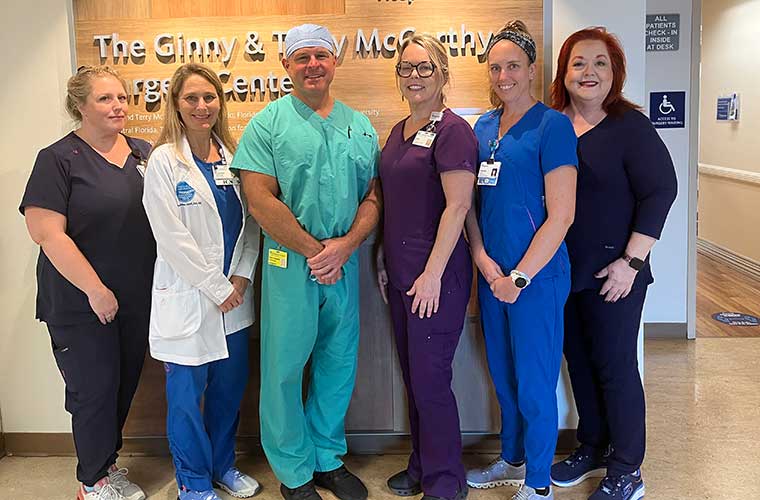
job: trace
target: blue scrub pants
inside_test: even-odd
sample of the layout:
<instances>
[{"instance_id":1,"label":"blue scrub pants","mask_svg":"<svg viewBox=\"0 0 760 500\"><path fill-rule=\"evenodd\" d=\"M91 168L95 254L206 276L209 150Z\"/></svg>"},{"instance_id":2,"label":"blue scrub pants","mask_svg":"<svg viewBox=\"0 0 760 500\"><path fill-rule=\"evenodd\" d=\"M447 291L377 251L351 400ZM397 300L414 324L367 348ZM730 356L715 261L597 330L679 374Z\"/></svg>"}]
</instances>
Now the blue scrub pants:
<instances>
[{"instance_id":1,"label":"blue scrub pants","mask_svg":"<svg viewBox=\"0 0 760 500\"><path fill-rule=\"evenodd\" d=\"M522 291L514 304L503 303L494 297L485 279L479 275L478 288L482 323L490 372L501 408L502 458L510 462L526 461L526 484L534 489L550 486L550 471L558 437L558 414L556 392L562 354L564 319L564 306L570 290L570 276L567 274L535 281Z\"/></svg>"},{"instance_id":2,"label":"blue scrub pants","mask_svg":"<svg viewBox=\"0 0 760 500\"><path fill-rule=\"evenodd\" d=\"M229 357L197 366L188 366L164 362L166 371L167 421L167 435L176 471L176 478L179 488L197 491L212 490L212 480L218 480L234 463L235 437L239 420L239 411L248 376L248 344L249 330L247 328L226 337Z\"/></svg>"}]
</instances>

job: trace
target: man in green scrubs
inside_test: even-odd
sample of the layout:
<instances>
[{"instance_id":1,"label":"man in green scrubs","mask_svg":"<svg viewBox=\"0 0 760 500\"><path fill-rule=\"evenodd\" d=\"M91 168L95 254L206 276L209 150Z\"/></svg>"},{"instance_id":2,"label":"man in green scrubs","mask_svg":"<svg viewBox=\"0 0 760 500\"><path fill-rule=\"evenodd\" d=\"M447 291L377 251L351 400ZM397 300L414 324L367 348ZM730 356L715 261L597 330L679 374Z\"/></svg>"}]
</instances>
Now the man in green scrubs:
<instances>
[{"instance_id":1,"label":"man in green scrubs","mask_svg":"<svg viewBox=\"0 0 760 500\"><path fill-rule=\"evenodd\" d=\"M250 212L264 230L261 336L261 384L260 409L262 446L276 475L282 483L280 490L285 499L319 500L315 485L329 489L342 500L366 500L368 491L357 477L346 470L341 458L346 452L344 421L354 386L359 335L359 289L357 248L377 224L381 203L376 187L379 147L376 133L366 116L345 106L329 94L337 62L333 37L325 27L307 24L290 29L285 40L286 49L282 64L293 83L293 93L271 103L252 119L245 130L231 166L239 169ZM310 384L306 404L302 402L303 369L311 357Z\"/></svg>"}]
</instances>

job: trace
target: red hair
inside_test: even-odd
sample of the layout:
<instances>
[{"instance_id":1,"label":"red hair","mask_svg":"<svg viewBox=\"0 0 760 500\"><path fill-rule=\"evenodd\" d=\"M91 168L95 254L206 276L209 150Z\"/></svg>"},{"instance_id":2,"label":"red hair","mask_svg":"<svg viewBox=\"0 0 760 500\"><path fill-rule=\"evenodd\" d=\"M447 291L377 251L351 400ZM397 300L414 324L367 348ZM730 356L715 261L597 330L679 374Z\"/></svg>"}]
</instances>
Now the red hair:
<instances>
[{"instance_id":1,"label":"red hair","mask_svg":"<svg viewBox=\"0 0 760 500\"><path fill-rule=\"evenodd\" d=\"M603 42L609 54L613 77L610 91L601 106L607 114L618 116L631 109L641 109L640 107L623 97L622 92L626 77L626 66L625 55L619 40L614 34L610 33L603 27L589 27L576 32L569 36L562 45L557 62L557 71L556 76L551 86L551 107L557 110L562 111L570 105L570 97L564 83L572 50L578 42L590 40Z\"/></svg>"}]
</instances>

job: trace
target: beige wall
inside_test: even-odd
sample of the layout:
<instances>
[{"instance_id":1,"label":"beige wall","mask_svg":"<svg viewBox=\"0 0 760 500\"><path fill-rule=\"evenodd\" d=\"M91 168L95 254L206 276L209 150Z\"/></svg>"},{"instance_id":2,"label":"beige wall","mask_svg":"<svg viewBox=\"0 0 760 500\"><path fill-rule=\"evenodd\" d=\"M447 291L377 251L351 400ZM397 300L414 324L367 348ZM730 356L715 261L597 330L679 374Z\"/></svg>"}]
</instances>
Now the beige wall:
<instances>
[{"instance_id":1,"label":"beige wall","mask_svg":"<svg viewBox=\"0 0 760 500\"><path fill-rule=\"evenodd\" d=\"M699 237L760 262L760 234L755 230L760 224L760 184L736 179L744 172L760 173L760 141L757 134L760 129L760 64L758 57L758 35L760 31L757 22L760 17L760 0L712 0L703 2L701 89L699 209ZM719 122L715 120L717 96L733 92L740 92L741 111L739 123ZM721 175L721 169L711 169L719 175L704 175L705 166L723 167L725 175Z\"/></svg>"},{"instance_id":2,"label":"beige wall","mask_svg":"<svg viewBox=\"0 0 760 500\"><path fill-rule=\"evenodd\" d=\"M0 28L0 44L6 69L2 77L3 114L6 118L0 138L0 149L4 157L0 165L0 226L3 234L0 243L0 305L0 402L4 432L60 432L70 430L69 419L63 408L63 385L55 367L46 330L34 318L36 247L27 236L23 219L17 209L26 180L38 150L63 135L70 123L63 113L62 98L66 79L71 72L70 25L70 3L57 0L28 0L5 3Z\"/></svg>"}]
</instances>

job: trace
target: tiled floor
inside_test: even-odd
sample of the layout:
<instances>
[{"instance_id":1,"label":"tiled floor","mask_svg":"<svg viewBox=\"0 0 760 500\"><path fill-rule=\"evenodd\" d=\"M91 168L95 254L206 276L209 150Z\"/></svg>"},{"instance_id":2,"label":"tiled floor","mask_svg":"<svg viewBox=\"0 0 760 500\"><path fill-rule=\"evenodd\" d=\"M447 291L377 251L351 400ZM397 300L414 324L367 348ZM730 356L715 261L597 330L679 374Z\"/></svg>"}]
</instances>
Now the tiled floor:
<instances>
[{"instance_id":1,"label":"tiled floor","mask_svg":"<svg viewBox=\"0 0 760 500\"><path fill-rule=\"evenodd\" d=\"M760 338L739 338L735 339L701 338L694 341L648 341L646 347L646 385L648 401L648 454L643 471L647 486L647 499L666 500L760 500L760 408ZM28 458L6 457L0 461L0 498L11 500L72 500L77 486L74 477L75 460L71 458ZM119 464L130 468L130 477L142 485L152 499L172 500L177 496L169 458L125 457ZM348 465L368 483L371 499L386 500L394 498L385 487L385 479L405 465L405 457L394 455L348 457ZM265 490L256 498L270 500L279 499L278 484L263 459L258 457L241 457L239 467L262 481ZM575 488L555 491L556 500L585 500L595 485L589 481ZM469 498L473 500L508 500L514 491L511 487L485 491L471 490ZM493 457L481 455L468 455L464 458L468 465L485 464ZM324 500L335 500L330 494L324 494Z\"/></svg>"}]
</instances>

